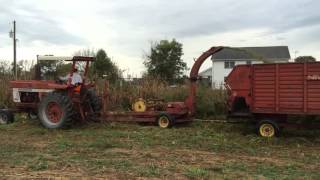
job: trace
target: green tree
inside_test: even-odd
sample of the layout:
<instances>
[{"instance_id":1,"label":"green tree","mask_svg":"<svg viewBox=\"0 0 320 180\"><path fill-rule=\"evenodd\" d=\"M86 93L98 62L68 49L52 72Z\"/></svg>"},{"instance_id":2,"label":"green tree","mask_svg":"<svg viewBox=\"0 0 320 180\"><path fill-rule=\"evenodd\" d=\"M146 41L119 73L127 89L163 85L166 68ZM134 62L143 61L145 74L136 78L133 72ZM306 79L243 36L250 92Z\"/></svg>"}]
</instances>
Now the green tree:
<instances>
[{"instance_id":1,"label":"green tree","mask_svg":"<svg viewBox=\"0 0 320 180\"><path fill-rule=\"evenodd\" d=\"M170 82L174 82L175 80L179 78L183 75L183 71L187 70L187 66L185 62L181 59L183 52L182 44L173 39L172 41L164 40L162 40L151 45L150 54L147 54L144 63L147 69L147 75L155 77L159 77L164 79Z\"/></svg>"},{"instance_id":2,"label":"green tree","mask_svg":"<svg viewBox=\"0 0 320 180\"><path fill-rule=\"evenodd\" d=\"M317 60L313 57L311 56L300 56L296 58L293 60L296 62L302 63L307 62L314 62Z\"/></svg>"},{"instance_id":3,"label":"green tree","mask_svg":"<svg viewBox=\"0 0 320 180\"><path fill-rule=\"evenodd\" d=\"M13 74L12 67L12 65L10 65L10 62L5 60L0 60L0 77L5 76L12 74Z\"/></svg>"},{"instance_id":4,"label":"green tree","mask_svg":"<svg viewBox=\"0 0 320 180\"><path fill-rule=\"evenodd\" d=\"M87 48L85 49L81 49L73 53L73 56L78 56L95 57L96 55L96 51L95 49L91 49ZM82 72L85 68L86 63L84 62L77 62L76 67L81 71L82 69ZM89 78L92 78L94 75L93 71L94 69L93 70L93 65L91 65L89 69Z\"/></svg>"},{"instance_id":5,"label":"green tree","mask_svg":"<svg viewBox=\"0 0 320 180\"><path fill-rule=\"evenodd\" d=\"M76 56L87 56L94 57L96 55L96 51L94 49L90 49L89 48L85 49L82 49L75 52L74 53L73 55Z\"/></svg>"},{"instance_id":6,"label":"green tree","mask_svg":"<svg viewBox=\"0 0 320 180\"><path fill-rule=\"evenodd\" d=\"M99 49L96 55L96 58L93 64L92 63L92 68L91 70L93 74L97 77L101 78L105 75L107 75L107 77L112 83L116 81L120 76L121 78L121 72L117 65L113 62L112 62L110 57L108 57L106 53L103 49Z\"/></svg>"},{"instance_id":7,"label":"green tree","mask_svg":"<svg viewBox=\"0 0 320 180\"><path fill-rule=\"evenodd\" d=\"M72 67L72 63L59 63L58 65L57 63L56 73L60 76L66 75L70 73Z\"/></svg>"},{"instance_id":8,"label":"green tree","mask_svg":"<svg viewBox=\"0 0 320 180\"><path fill-rule=\"evenodd\" d=\"M39 68L41 77L35 77L35 79L52 80L56 80L61 76L66 76L70 71L72 67L72 63L64 61L65 60L40 60L38 64L32 67L30 71L33 72L35 72L37 68ZM37 74L34 75L37 76Z\"/></svg>"},{"instance_id":9,"label":"green tree","mask_svg":"<svg viewBox=\"0 0 320 180\"><path fill-rule=\"evenodd\" d=\"M62 63L63 65L63 61L57 60L43 60L39 61L37 66L39 66L41 77L39 77L43 80L54 80L58 78L58 76L60 76L63 74L58 74L58 68Z\"/></svg>"}]
</instances>

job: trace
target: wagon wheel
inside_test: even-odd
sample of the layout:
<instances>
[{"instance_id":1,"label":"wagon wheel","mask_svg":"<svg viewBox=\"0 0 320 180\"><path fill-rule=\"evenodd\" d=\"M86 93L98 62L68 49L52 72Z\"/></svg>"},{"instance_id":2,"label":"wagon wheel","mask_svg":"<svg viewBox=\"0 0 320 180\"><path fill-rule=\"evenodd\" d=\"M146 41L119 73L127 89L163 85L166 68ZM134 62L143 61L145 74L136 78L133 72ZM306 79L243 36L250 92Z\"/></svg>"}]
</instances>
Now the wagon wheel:
<instances>
[{"instance_id":1,"label":"wagon wheel","mask_svg":"<svg viewBox=\"0 0 320 180\"><path fill-rule=\"evenodd\" d=\"M169 128L173 126L174 122L174 121L173 117L167 114L162 114L158 117L157 122L158 126L162 128Z\"/></svg>"},{"instance_id":2,"label":"wagon wheel","mask_svg":"<svg viewBox=\"0 0 320 180\"><path fill-rule=\"evenodd\" d=\"M279 126L274 121L268 120L262 120L264 121L260 121L257 126L257 132L260 136L264 137L268 137L270 138L275 136L279 136L280 130Z\"/></svg>"}]
</instances>

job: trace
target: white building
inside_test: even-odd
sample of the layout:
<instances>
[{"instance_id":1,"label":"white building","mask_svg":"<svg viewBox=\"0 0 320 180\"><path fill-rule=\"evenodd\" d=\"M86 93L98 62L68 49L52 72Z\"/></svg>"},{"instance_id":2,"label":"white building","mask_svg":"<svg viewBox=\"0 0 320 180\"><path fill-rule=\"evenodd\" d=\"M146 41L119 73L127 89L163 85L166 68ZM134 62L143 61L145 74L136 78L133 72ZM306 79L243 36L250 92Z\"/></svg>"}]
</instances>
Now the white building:
<instances>
[{"instance_id":1,"label":"white building","mask_svg":"<svg viewBox=\"0 0 320 180\"><path fill-rule=\"evenodd\" d=\"M209 68L199 73L201 77L210 79L212 88L218 88L223 87L225 77L230 73L234 66L241 64L247 64L270 63L285 63L289 61L290 57L289 50L287 46L270 46L268 47L245 47L229 48L225 48L211 57L212 63L212 67Z\"/></svg>"}]
</instances>

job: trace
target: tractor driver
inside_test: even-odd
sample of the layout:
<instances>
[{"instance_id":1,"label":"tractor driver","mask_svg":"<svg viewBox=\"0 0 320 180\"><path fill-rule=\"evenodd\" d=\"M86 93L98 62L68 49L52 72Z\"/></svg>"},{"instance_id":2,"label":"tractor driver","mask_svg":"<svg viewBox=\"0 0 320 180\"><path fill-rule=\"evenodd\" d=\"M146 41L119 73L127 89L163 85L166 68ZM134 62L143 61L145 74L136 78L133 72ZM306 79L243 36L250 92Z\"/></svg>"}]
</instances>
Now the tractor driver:
<instances>
[{"instance_id":1,"label":"tractor driver","mask_svg":"<svg viewBox=\"0 0 320 180\"><path fill-rule=\"evenodd\" d=\"M72 75L71 84L72 85L76 86L82 83L83 81L81 76L78 72L78 70L76 67L73 71ZM62 81L67 82L69 79L71 75L72 74L68 74L68 75L63 77L59 77L59 80Z\"/></svg>"},{"instance_id":2,"label":"tractor driver","mask_svg":"<svg viewBox=\"0 0 320 180\"><path fill-rule=\"evenodd\" d=\"M77 85L82 83L83 82L82 79L81 75L78 73L78 69L76 67L73 72L72 78L71 81L72 86L73 85Z\"/></svg>"}]
</instances>

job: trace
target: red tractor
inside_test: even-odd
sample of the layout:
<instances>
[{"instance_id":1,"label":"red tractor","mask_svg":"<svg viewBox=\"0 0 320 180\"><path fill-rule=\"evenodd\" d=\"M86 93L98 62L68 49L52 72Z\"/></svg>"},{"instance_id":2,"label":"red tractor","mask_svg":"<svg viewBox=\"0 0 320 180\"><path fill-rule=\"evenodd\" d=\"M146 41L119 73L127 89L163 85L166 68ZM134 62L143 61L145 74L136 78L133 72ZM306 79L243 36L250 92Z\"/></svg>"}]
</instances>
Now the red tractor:
<instances>
[{"instance_id":1,"label":"red tractor","mask_svg":"<svg viewBox=\"0 0 320 180\"><path fill-rule=\"evenodd\" d=\"M112 111L108 110L106 104L102 104L100 99L95 93L94 88L94 84L86 82L89 66L94 59L91 57L82 57L76 56L69 60L73 63L68 77L67 82L63 83L50 80L19 80L10 82L13 93L13 100L17 109L0 109L0 124L11 122L13 117L12 112L28 112L31 117L38 116L42 124L47 128L61 128L71 126L73 119L78 119L85 120L92 119L100 121L137 122L146 122L155 123L162 128L168 128L178 123L191 122L195 114L196 90L199 70L204 61L213 54L222 50L222 47L212 47L201 55L195 62L190 73L190 89L189 94L185 101L181 102L174 102L160 103L156 100L150 101L139 100L133 104L133 111ZM80 83L74 83L73 78L76 66L80 62L84 63L83 81ZM108 83L106 82L103 98L105 102L108 96Z\"/></svg>"},{"instance_id":2,"label":"red tractor","mask_svg":"<svg viewBox=\"0 0 320 180\"><path fill-rule=\"evenodd\" d=\"M21 80L11 81L10 83L13 93L13 100L16 107L15 111L22 112L28 112L30 117L38 116L42 124L47 128L60 128L67 127L72 124L73 119L77 118L84 120L99 114L102 107L101 101L95 93L94 88L94 84L86 82L89 68L89 64L95 59L92 57L84 57L76 56L71 59L67 60L72 62L72 67L68 76L67 77L65 82L50 80ZM79 64L84 64L83 80L76 84L72 82L74 74L77 69ZM7 121L11 120L12 115L9 116L9 111L4 111L3 116ZM41 71L39 66L36 66L36 72L38 79Z\"/></svg>"}]
</instances>

